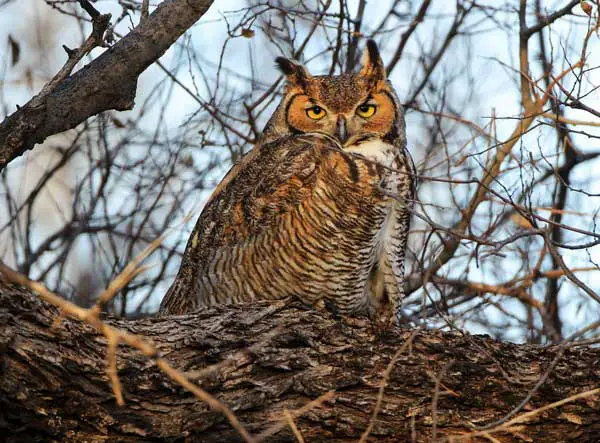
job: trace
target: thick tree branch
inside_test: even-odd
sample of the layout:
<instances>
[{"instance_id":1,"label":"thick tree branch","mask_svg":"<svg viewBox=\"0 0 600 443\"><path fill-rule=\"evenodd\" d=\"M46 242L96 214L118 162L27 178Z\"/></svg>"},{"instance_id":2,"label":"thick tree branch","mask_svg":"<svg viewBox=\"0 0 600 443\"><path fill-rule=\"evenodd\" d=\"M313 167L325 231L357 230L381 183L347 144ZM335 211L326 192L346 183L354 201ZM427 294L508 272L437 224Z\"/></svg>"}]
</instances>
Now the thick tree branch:
<instances>
[{"instance_id":1,"label":"thick tree branch","mask_svg":"<svg viewBox=\"0 0 600 443\"><path fill-rule=\"evenodd\" d=\"M506 442L519 441L524 436L536 442L569 441L569 435L581 442L594 441L600 431L597 388L600 383L600 349L569 347L564 353L540 389L534 393L527 411L498 429L482 432L475 429L504 416L525 397L557 356L558 348L501 343L487 338L430 331L395 331L381 335L366 319L336 319L326 312L319 312L296 305L277 304L210 308L191 315L134 321L106 320L110 326L152 340L162 358L229 407L255 438L275 423L280 430L266 441L296 441L291 422L307 442L358 440L370 425L369 441L412 441L430 441L434 427L438 441L461 440L476 432ZM0 282L0 369L0 432L13 442L28 439L63 441L171 441L234 442L242 439L223 416L169 378L145 356L125 345L117 348L117 369L125 405L117 405L106 370L107 342L94 328L78 321L62 318L58 311L24 289ZM332 390L336 393L322 404L305 406L312 400ZM284 411L297 411L303 407L290 421ZM376 403L381 406L377 414L373 414ZM381 390L384 375L388 384Z\"/></svg>"},{"instance_id":2,"label":"thick tree branch","mask_svg":"<svg viewBox=\"0 0 600 443\"><path fill-rule=\"evenodd\" d=\"M167 49L208 10L213 0L165 0L152 13L127 35L84 68L54 86L52 91L45 95L35 97L0 124L0 171L11 161L33 147L37 143L41 143L49 136L72 128L94 115L110 109L127 110L133 108L138 76L149 66L165 53Z\"/></svg>"},{"instance_id":3,"label":"thick tree branch","mask_svg":"<svg viewBox=\"0 0 600 443\"><path fill-rule=\"evenodd\" d=\"M523 30L528 38L529 37L535 34L547 26L553 23L560 18L566 15L572 14L572 9L582 1L579 0L571 0L564 6L560 9L546 16L538 14L538 22L534 25Z\"/></svg>"}]
</instances>

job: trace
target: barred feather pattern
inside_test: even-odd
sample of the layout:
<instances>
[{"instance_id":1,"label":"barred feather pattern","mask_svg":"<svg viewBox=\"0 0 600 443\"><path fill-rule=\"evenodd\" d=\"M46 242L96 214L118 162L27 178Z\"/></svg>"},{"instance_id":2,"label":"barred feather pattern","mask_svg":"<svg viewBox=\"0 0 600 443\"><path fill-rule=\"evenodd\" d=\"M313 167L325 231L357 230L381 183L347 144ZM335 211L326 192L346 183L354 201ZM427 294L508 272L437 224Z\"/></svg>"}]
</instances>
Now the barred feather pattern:
<instances>
[{"instance_id":1,"label":"barred feather pattern","mask_svg":"<svg viewBox=\"0 0 600 443\"><path fill-rule=\"evenodd\" d=\"M160 307L160 314L185 314L202 306L246 302L259 299L296 298L309 305L325 305L341 313L366 314L372 316L396 314L403 295L404 258L414 191L412 164L402 143L388 145L389 149L380 156L371 158L356 147L374 141L368 135L354 141L352 147L342 146L336 138L322 133L283 136L275 142L260 143L232 168L208 201L188 242L180 270Z\"/></svg>"}]
</instances>

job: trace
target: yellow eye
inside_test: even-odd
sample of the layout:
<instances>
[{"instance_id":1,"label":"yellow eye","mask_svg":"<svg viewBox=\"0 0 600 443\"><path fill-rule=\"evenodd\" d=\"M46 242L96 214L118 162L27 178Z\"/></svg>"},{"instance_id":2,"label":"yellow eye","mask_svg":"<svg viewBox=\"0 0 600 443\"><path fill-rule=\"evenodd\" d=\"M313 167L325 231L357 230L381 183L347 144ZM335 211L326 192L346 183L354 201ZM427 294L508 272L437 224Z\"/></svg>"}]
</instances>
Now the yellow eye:
<instances>
[{"instance_id":1,"label":"yellow eye","mask_svg":"<svg viewBox=\"0 0 600 443\"><path fill-rule=\"evenodd\" d=\"M375 113L377 108L375 105L369 104L362 104L357 108L356 113L359 116L364 118L368 118L372 117Z\"/></svg>"},{"instance_id":2,"label":"yellow eye","mask_svg":"<svg viewBox=\"0 0 600 443\"><path fill-rule=\"evenodd\" d=\"M326 114L326 111L322 108L318 106L313 106L313 107L306 109L306 113L308 117L314 120L319 120L323 118Z\"/></svg>"}]
</instances>

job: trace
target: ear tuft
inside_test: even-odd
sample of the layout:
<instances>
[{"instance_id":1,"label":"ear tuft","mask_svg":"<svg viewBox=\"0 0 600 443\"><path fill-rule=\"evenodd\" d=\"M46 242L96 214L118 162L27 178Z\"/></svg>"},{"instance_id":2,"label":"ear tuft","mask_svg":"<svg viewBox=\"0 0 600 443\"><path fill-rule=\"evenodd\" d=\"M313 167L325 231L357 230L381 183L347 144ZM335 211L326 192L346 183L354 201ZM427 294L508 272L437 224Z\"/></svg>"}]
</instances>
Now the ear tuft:
<instances>
[{"instance_id":1,"label":"ear tuft","mask_svg":"<svg viewBox=\"0 0 600 443\"><path fill-rule=\"evenodd\" d=\"M285 76L293 74L295 71L295 64L292 60L282 57L278 57L275 59L276 65L276 66Z\"/></svg>"},{"instance_id":2,"label":"ear tuft","mask_svg":"<svg viewBox=\"0 0 600 443\"><path fill-rule=\"evenodd\" d=\"M378 82L385 81L386 77L386 73L384 64L381 58L379 50L375 41L370 38L367 42L363 55L363 66L359 74L368 78L370 83L377 84Z\"/></svg>"},{"instance_id":3,"label":"ear tuft","mask_svg":"<svg viewBox=\"0 0 600 443\"><path fill-rule=\"evenodd\" d=\"M301 87L306 88L308 84L308 80L312 77L311 76L303 65L293 60L282 57L277 57L275 60L277 68L287 77L288 82L292 85Z\"/></svg>"}]
</instances>

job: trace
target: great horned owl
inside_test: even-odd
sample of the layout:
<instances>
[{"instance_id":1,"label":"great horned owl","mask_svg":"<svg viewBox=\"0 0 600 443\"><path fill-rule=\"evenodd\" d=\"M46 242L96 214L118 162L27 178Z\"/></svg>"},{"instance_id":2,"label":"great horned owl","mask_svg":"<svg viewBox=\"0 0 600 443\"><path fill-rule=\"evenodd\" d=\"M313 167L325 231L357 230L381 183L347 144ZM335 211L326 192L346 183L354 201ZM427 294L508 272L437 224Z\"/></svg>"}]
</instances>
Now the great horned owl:
<instances>
[{"instance_id":1,"label":"great horned owl","mask_svg":"<svg viewBox=\"0 0 600 443\"><path fill-rule=\"evenodd\" d=\"M229 171L207 202L188 242L178 275L161 303L160 314L184 314L202 306L294 297L308 304L331 307L341 313L362 313L379 318L393 318L403 295L404 261L414 191L412 162L406 149L405 123L402 107L390 82L386 80L385 68L375 42L368 40L360 73L335 76L313 76L301 65L289 59L276 58L277 65L287 78L283 99L267 124L260 142Z\"/></svg>"}]
</instances>

